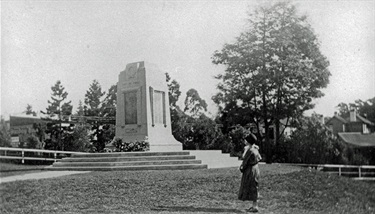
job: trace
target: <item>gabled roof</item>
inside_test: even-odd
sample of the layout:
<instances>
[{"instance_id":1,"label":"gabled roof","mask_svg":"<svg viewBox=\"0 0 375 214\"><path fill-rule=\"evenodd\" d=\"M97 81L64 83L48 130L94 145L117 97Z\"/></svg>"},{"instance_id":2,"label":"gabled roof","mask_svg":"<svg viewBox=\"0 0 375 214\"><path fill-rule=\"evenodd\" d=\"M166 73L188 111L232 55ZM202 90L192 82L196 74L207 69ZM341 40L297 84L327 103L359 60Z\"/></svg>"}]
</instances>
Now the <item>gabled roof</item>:
<instances>
[{"instance_id":1,"label":"gabled roof","mask_svg":"<svg viewBox=\"0 0 375 214\"><path fill-rule=\"evenodd\" d=\"M359 115L357 115L357 118L363 122L369 125L373 125L375 124L365 118Z\"/></svg>"},{"instance_id":2,"label":"gabled roof","mask_svg":"<svg viewBox=\"0 0 375 214\"><path fill-rule=\"evenodd\" d=\"M344 119L343 117L336 115L335 115L324 124L326 124L330 123L332 119L336 118L337 119L343 123L351 123L349 117ZM358 114L356 115L357 119L358 122L362 122L366 124L374 126L375 124L367 119L363 117Z\"/></svg>"},{"instance_id":3,"label":"gabled roof","mask_svg":"<svg viewBox=\"0 0 375 214\"><path fill-rule=\"evenodd\" d=\"M333 120L335 118L342 122L343 123L347 123L349 122L340 116L336 115L335 115L324 124L328 124L328 123L332 121L330 120Z\"/></svg>"},{"instance_id":4,"label":"gabled roof","mask_svg":"<svg viewBox=\"0 0 375 214\"><path fill-rule=\"evenodd\" d=\"M357 132L340 132L342 133L338 133L338 136L345 142L354 146L359 147L375 147L375 134L364 134Z\"/></svg>"}]
</instances>

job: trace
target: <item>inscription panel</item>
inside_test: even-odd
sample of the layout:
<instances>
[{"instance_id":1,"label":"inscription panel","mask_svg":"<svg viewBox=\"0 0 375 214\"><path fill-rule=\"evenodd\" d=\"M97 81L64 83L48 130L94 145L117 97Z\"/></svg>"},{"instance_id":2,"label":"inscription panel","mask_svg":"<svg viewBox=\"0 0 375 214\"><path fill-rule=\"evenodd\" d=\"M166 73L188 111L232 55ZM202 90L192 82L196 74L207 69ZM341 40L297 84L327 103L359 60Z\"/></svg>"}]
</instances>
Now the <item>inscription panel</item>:
<instances>
[{"instance_id":1,"label":"inscription panel","mask_svg":"<svg viewBox=\"0 0 375 214\"><path fill-rule=\"evenodd\" d=\"M129 92L124 92L125 118L125 123L126 125L131 124L137 124L137 91L127 91Z\"/></svg>"},{"instance_id":2,"label":"inscription panel","mask_svg":"<svg viewBox=\"0 0 375 214\"><path fill-rule=\"evenodd\" d=\"M158 91L154 91L154 111L155 123L158 124L162 124L163 122L163 93Z\"/></svg>"}]
</instances>

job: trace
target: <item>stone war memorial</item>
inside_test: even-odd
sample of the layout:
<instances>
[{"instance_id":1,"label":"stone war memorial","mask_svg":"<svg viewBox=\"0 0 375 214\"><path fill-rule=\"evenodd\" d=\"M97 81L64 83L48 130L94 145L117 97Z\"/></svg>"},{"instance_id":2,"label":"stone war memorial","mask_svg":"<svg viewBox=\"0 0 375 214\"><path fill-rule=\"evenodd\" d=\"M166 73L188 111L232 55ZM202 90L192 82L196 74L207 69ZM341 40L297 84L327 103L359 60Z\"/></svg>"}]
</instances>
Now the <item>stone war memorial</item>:
<instances>
[{"instance_id":1,"label":"stone war memorial","mask_svg":"<svg viewBox=\"0 0 375 214\"><path fill-rule=\"evenodd\" d=\"M168 90L165 74L158 69L157 66L141 61L127 64L125 70L120 72L117 87L116 131L115 138L120 138L124 142L146 141L149 143L150 151L128 152L113 152L72 154L72 156L64 158L50 166L45 168L49 170L69 170L88 171L131 170L200 169L230 167L238 167L240 163L237 158L233 158L228 154L222 154L221 150L202 151L183 151L182 143L178 142L172 135ZM114 149L113 141L105 147L111 150Z\"/></svg>"},{"instance_id":2,"label":"stone war memorial","mask_svg":"<svg viewBox=\"0 0 375 214\"><path fill-rule=\"evenodd\" d=\"M165 75L156 65L142 61L127 64L125 70L120 73L117 85L116 134L116 138L121 138L124 142L137 141L148 141L150 146L150 151L154 152L177 151L182 151L182 144L175 139L172 134L170 113L169 104L168 88Z\"/></svg>"}]
</instances>

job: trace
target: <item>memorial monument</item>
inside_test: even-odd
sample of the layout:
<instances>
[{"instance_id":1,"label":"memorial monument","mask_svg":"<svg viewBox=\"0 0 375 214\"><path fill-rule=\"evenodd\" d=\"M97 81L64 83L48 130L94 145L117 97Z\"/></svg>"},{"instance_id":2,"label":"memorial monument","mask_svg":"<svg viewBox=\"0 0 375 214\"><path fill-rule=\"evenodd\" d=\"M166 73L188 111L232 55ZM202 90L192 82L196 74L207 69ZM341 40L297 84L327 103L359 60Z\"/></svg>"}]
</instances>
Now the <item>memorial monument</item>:
<instances>
[{"instance_id":1,"label":"memorial monument","mask_svg":"<svg viewBox=\"0 0 375 214\"><path fill-rule=\"evenodd\" d=\"M150 147L150 151L160 152L161 151L182 151L182 144L175 139L172 134L169 104L168 88L165 74L160 71L155 65L143 61L127 64L126 69L119 74L119 80L117 84L116 138L121 138L124 142L135 141L141 141L148 140Z\"/></svg>"}]
</instances>

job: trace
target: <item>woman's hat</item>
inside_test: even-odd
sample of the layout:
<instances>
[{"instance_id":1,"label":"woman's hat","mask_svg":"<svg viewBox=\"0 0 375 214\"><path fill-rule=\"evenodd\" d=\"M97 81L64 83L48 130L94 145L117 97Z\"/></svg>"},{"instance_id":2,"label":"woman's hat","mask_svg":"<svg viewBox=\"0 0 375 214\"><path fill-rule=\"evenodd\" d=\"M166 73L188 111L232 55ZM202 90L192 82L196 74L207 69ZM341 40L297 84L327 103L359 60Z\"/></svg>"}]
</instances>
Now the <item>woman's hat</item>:
<instances>
[{"instance_id":1,"label":"woman's hat","mask_svg":"<svg viewBox=\"0 0 375 214\"><path fill-rule=\"evenodd\" d=\"M257 137L252 133L251 133L245 137L246 141L250 143L251 144L252 144L256 143L257 139Z\"/></svg>"}]
</instances>

